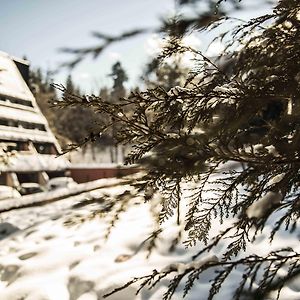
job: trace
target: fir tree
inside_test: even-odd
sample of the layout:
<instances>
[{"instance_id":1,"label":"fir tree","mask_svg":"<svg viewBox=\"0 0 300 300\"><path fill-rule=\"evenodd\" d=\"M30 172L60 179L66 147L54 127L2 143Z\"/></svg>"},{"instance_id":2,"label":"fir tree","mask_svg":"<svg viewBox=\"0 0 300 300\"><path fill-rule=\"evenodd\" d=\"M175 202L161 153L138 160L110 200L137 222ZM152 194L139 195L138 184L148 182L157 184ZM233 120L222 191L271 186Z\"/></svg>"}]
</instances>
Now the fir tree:
<instances>
[{"instance_id":1,"label":"fir tree","mask_svg":"<svg viewBox=\"0 0 300 300\"><path fill-rule=\"evenodd\" d=\"M300 4L298 0L279 0L271 13L243 23L227 34L227 51L219 63L204 56L201 52L181 44L182 27L171 26L171 38L158 59L162 60L175 54L189 51L198 55L197 64L182 86L175 86L167 90L160 86L141 92L134 92L120 103L113 103L94 96L83 96L77 99L76 104L90 107L108 117L108 124L99 128L97 135L114 125L119 127L116 137L120 143L134 143L134 150L127 158L127 163L145 162L147 173L139 182L139 187L145 189L145 199L150 202L157 191L164 196L161 202L160 223L177 214L178 223L183 225L188 235L186 246L200 245L199 251L185 267L171 266L160 272L155 269L152 274L133 280L111 292L114 293L140 280L141 288L151 287L164 278L172 278L163 299L171 299L180 282L185 281L184 295L187 295L201 274L211 269L215 270L208 299L212 299L219 291L230 274L238 267L244 270L233 299L267 299L274 292L279 295L283 287L300 274L300 254L287 245L266 255L253 254L236 257L245 251L247 246L257 238L271 216L275 213L279 216L271 226L270 240L274 239L281 229L293 232L298 229L300 195L299 191L300 161L299 147L300 45L299 41L300 19ZM216 236L211 237L209 233L213 222L223 222L228 218L234 221ZM215 249L224 240L229 242L219 258L201 259L207 253ZM183 189L188 181L196 183L188 198L182 198ZM205 28L209 30L227 21L228 17L220 18ZM64 101L55 104L61 106L75 105L72 97L66 97ZM230 71L220 65L230 56ZM183 200L188 211L182 216L180 209ZM127 113L128 104L134 111ZM178 1L183 4L197 1ZM65 88L58 86L65 93Z\"/></svg>"},{"instance_id":2,"label":"fir tree","mask_svg":"<svg viewBox=\"0 0 300 300\"><path fill-rule=\"evenodd\" d=\"M113 87L112 96L114 96L119 99L120 98L125 96L125 91L124 84L128 79L127 75L120 62L116 62L112 67L112 73L108 76L111 76L113 80Z\"/></svg>"},{"instance_id":3,"label":"fir tree","mask_svg":"<svg viewBox=\"0 0 300 300\"><path fill-rule=\"evenodd\" d=\"M95 112L88 107L74 105L71 107L67 107L63 109L57 110L58 132L66 137L73 143L79 144L84 142L84 138L92 131L95 124L102 121L97 120ZM66 89L63 95L63 99L73 94L73 100L79 99L81 96L79 88L75 85L72 79L71 75L69 75L66 80Z\"/></svg>"},{"instance_id":4,"label":"fir tree","mask_svg":"<svg viewBox=\"0 0 300 300\"><path fill-rule=\"evenodd\" d=\"M112 77L113 81L113 86L110 94L110 98L109 98L111 103L118 103L122 97L123 98L126 94L126 91L124 85L124 84L128 79L127 75L120 62L118 61L112 66L112 70L110 75L108 76ZM118 146L114 138L118 129L115 125L113 118L112 120L111 137L112 137L113 147L110 147L110 152L111 162L113 163L117 163L119 159L118 156Z\"/></svg>"},{"instance_id":5,"label":"fir tree","mask_svg":"<svg viewBox=\"0 0 300 300\"><path fill-rule=\"evenodd\" d=\"M72 78L71 74L70 73L67 77L65 87L66 85L66 88L67 92L73 94L71 93L75 93L75 88Z\"/></svg>"}]
</instances>

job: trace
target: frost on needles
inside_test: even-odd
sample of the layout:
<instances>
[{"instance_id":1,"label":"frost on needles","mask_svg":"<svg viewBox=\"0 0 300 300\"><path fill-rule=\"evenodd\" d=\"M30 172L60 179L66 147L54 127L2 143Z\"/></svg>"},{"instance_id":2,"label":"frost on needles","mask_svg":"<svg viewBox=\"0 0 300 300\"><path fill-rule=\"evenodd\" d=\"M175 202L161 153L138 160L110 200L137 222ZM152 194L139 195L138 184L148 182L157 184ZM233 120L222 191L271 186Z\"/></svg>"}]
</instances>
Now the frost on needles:
<instances>
[{"instance_id":1,"label":"frost on needles","mask_svg":"<svg viewBox=\"0 0 300 300\"><path fill-rule=\"evenodd\" d=\"M158 226L162 226L167 219L175 217L182 231L175 244L184 238L185 247L198 247L198 252L187 262L179 262L139 278L130 279L123 287L117 288L108 295L138 282L141 288L153 288L158 281L167 278L170 282L163 299L171 299L177 287L184 281L184 295L188 294L200 276L211 269L209 300L218 294L234 270L241 270L241 275L232 299L263 299L276 296L283 288L299 274L300 254L286 244L263 255L247 252L266 228L271 242L281 231L297 235L300 203L299 185L300 97L300 3L296 0L282 0L277 2L272 12L236 26L221 36L227 48L217 60L204 56L202 52L182 44L182 37L171 32L167 44L158 58L160 62L190 51L197 57L191 70L181 86L174 86L168 89L161 85L149 88L144 91L136 91L114 103L96 96L79 96L68 94L63 86L55 86L64 93L63 99L52 105L60 107L75 105L88 106L100 115L105 115L107 123L90 134L81 144L92 141L114 125L117 143L130 143L134 148L126 159L127 164L141 163L145 168L144 174L135 183L138 191L145 190L145 201L151 201L160 194L160 211L157 216ZM231 21L229 17L220 17L200 30L212 30ZM215 257L209 254L226 240L226 248ZM220 232L211 231L216 223L222 224ZM153 234L151 244L155 246L155 239L160 234Z\"/></svg>"}]
</instances>

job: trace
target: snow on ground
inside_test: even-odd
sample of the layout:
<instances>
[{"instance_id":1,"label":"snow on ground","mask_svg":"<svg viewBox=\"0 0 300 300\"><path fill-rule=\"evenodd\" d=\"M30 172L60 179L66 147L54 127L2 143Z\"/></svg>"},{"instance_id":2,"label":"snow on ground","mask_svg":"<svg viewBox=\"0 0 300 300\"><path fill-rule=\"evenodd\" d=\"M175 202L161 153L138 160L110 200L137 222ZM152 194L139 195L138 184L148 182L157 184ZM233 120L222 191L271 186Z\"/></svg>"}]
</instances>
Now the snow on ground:
<instances>
[{"instance_id":1,"label":"snow on ground","mask_svg":"<svg viewBox=\"0 0 300 300\"><path fill-rule=\"evenodd\" d=\"M140 196L132 196L132 188L127 185L119 185L77 195L46 205L15 210L1 214L0 237L0 300L99 300L106 293L119 286L124 284L134 277L150 274L153 269L161 270L170 264L187 262L191 256L203 245L185 251L184 246L177 246L174 252L168 252L170 242L177 233L178 227L170 221L162 236L157 242L158 248L146 259L148 253L143 242L155 228L150 211L156 208L142 203ZM135 197L133 206L117 220L109 238L105 239L107 233L108 223L95 212L109 210L109 204L112 199L118 199L119 195L123 195L122 201L126 201L126 197ZM138 285L133 285L107 299L113 300L160 300L168 285L168 280L163 280L150 291L144 289L139 295L135 295ZM192 300L206 299L209 286L209 280L215 275L212 270L200 276L195 287L185 299ZM235 270L216 299L231 299L233 290L240 280L240 273ZM299 251L299 242L297 238L291 238L288 233L283 232L273 243L273 249L279 248L288 244L293 246ZM270 251L265 232L247 251L262 255ZM300 285L294 281L289 288L284 289L282 299L300 299ZM216 260L220 254L216 251L222 251L222 244L204 258L204 260ZM182 299L183 282L178 288L173 299L177 300ZM80 205L83 199L99 199L87 205ZM216 222L214 230L220 229L220 224ZM178 269L184 268L184 264L177 264ZM201 266L202 260L195 263Z\"/></svg>"}]
</instances>

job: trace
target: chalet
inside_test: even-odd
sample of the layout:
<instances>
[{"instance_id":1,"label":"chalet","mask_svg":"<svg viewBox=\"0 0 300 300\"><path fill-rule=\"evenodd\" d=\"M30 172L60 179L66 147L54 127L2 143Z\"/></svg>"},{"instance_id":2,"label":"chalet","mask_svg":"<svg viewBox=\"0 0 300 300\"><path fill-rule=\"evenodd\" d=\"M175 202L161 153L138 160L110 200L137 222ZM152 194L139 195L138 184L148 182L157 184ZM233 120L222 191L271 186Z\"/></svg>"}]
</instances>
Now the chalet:
<instances>
[{"instance_id":1,"label":"chalet","mask_svg":"<svg viewBox=\"0 0 300 300\"><path fill-rule=\"evenodd\" d=\"M49 128L47 121L41 112L37 104L35 99L28 86L29 74L29 63L25 60L19 59L12 57L6 53L0 52L0 144L4 145L10 151L16 152L14 156L9 160L9 164L0 166L0 185L8 185L18 187L23 183L30 182L34 182L44 185L50 177L64 176L69 166L69 162L63 157L56 157L60 149L56 139Z\"/></svg>"}]
</instances>

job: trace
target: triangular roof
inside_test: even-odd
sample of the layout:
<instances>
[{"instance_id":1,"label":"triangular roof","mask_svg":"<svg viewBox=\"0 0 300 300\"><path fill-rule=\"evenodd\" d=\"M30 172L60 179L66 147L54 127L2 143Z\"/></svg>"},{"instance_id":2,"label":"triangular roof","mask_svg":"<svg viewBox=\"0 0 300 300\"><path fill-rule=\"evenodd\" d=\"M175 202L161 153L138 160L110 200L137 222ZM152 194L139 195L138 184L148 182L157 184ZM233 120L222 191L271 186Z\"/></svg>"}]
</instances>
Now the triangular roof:
<instances>
[{"instance_id":1,"label":"triangular roof","mask_svg":"<svg viewBox=\"0 0 300 300\"><path fill-rule=\"evenodd\" d=\"M4 95L9 96L15 98L19 98L30 101L35 103L35 99L19 71L14 61L14 58L10 56L6 53L0 51L0 95ZM26 63L26 61L23 62Z\"/></svg>"},{"instance_id":2,"label":"triangular roof","mask_svg":"<svg viewBox=\"0 0 300 300\"><path fill-rule=\"evenodd\" d=\"M31 142L39 144L44 143L52 144L59 153L60 149L59 144L50 129L47 120L43 115L37 104L34 96L31 92L21 73L23 66L25 70L29 65L27 61L17 59L3 52L0 52L0 141L9 142ZM21 162L22 167L19 168L23 170L27 169L33 171L32 164L27 163L28 160L40 162L35 164L37 169L42 170L62 169L67 168L69 164L66 159L55 159L55 155L48 155L40 154L33 160L34 156L22 152L18 154L14 162L14 166L7 166L8 169L18 169ZM16 160L20 160L19 165Z\"/></svg>"},{"instance_id":3,"label":"triangular roof","mask_svg":"<svg viewBox=\"0 0 300 300\"><path fill-rule=\"evenodd\" d=\"M40 125L40 128L44 128L44 130L28 129L21 126L17 127L13 126L0 126L0 139L24 140L24 137L35 142L47 142L55 144L56 148L60 148L48 125L48 123L39 108L34 97L22 76L15 62L16 59L4 52L0 52L0 120L9 120L18 122L22 122ZM19 60L18 63L25 64L28 62ZM21 104L18 102L21 100Z\"/></svg>"}]
</instances>

